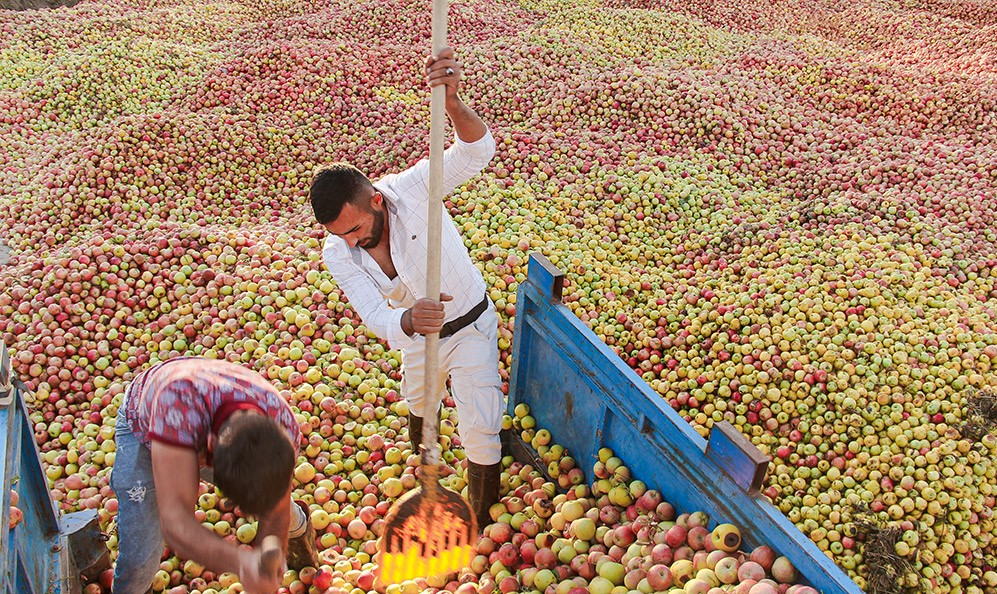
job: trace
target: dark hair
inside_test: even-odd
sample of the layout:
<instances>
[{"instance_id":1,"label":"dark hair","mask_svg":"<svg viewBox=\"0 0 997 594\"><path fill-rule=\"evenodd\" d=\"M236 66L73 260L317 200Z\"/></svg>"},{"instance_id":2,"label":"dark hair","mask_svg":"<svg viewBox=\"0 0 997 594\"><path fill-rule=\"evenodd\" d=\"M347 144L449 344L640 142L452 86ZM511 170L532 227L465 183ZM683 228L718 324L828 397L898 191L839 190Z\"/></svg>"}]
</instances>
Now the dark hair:
<instances>
[{"instance_id":1,"label":"dark hair","mask_svg":"<svg viewBox=\"0 0 997 594\"><path fill-rule=\"evenodd\" d=\"M314 172L310 189L310 200L316 220L320 224L325 224L337 220L345 203L357 201L374 189L369 179L359 169L348 163L339 162L321 167Z\"/></svg>"},{"instance_id":2,"label":"dark hair","mask_svg":"<svg viewBox=\"0 0 997 594\"><path fill-rule=\"evenodd\" d=\"M284 430L270 417L260 414L235 414L222 425L213 453L214 475L216 486L247 514L258 515L270 511L288 491L295 462L294 449Z\"/></svg>"}]
</instances>

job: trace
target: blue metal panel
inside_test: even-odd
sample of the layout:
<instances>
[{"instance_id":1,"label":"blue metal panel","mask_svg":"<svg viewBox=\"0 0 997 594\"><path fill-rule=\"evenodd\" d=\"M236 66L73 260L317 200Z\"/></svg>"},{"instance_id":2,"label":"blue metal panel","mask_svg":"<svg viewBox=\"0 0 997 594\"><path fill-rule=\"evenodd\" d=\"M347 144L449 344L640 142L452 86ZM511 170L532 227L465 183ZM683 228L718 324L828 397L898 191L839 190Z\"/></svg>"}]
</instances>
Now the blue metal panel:
<instances>
[{"instance_id":1,"label":"blue metal panel","mask_svg":"<svg viewBox=\"0 0 997 594\"><path fill-rule=\"evenodd\" d=\"M601 447L609 447L630 466L633 475L661 492L679 511L705 511L714 523L730 522L740 526L746 546L769 545L792 562L809 584L827 594L862 594L856 584L765 498L750 489L751 481L763 467L759 458L727 435L726 443L718 435L709 456L705 440L561 302L562 274L543 256L531 253L528 277L518 290L509 404L510 415L517 403L528 403L539 426L549 428L557 442L565 446L583 468L591 468Z\"/></svg>"},{"instance_id":2,"label":"blue metal panel","mask_svg":"<svg viewBox=\"0 0 997 594\"><path fill-rule=\"evenodd\" d=\"M0 440L4 445L4 458L0 473L0 487L3 491L2 522L0 526L0 561L2 565L0 577L0 594L29 594L57 592L61 590L60 561L62 550L57 510L52 500L34 441L32 427L24 404L18 391L14 389L12 398L0 406ZM18 492L19 506L24 515L24 522L12 530L5 529L9 518L10 488Z\"/></svg>"}]
</instances>

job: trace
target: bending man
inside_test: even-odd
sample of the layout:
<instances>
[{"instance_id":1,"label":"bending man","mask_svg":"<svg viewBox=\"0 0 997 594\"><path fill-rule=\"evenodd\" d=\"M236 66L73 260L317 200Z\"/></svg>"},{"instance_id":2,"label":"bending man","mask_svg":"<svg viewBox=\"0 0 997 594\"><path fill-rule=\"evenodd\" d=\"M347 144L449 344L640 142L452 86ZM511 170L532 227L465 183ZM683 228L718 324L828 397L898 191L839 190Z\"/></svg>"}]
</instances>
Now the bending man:
<instances>
[{"instance_id":1,"label":"bending man","mask_svg":"<svg viewBox=\"0 0 997 594\"><path fill-rule=\"evenodd\" d=\"M291 521L294 515L295 541L311 538L310 552L315 550L313 529L299 506L291 506L291 480L301 433L290 408L271 384L258 374L239 365L224 361L182 356L157 364L138 375L129 385L116 420L116 458L110 481L119 501L118 517L119 553L115 566L113 588L114 594L141 594L147 591L159 566L164 542L176 555L193 560L215 573L236 572L247 592L254 594L272 593L281 585L282 575L260 575L260 550L235 546L201 524L194 516L202 467L213 467L213 482L245 513L258 516L257 544L270 534L280 537L286 552ZM301 548L308 543L295 542L293 548Z\"/></svg>"}]
</instances>

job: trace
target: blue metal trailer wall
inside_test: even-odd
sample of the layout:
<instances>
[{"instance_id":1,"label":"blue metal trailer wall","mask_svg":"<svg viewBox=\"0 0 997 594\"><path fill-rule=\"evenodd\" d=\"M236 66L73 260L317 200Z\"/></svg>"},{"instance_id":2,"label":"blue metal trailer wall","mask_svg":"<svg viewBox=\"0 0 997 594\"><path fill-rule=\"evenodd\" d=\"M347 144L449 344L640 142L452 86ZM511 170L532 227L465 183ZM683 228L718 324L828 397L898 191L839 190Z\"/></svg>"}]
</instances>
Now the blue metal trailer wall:
<instances>
[{"instance_id":1,"label":"blue metal trailer wall","mask_svg":"<svg viewBox=\"0 0 997 594\"><path fill-rule=\"evenodd\" d=\"M518 289L509 403L510 415L517 403L527 403L539 426L549 428L556 442L566 447L584 469L591 469L600 448L609 447L628 464L635 476L657 490L680 511L705 511L716 524L730 521L740 527L746 546L768 545L792 561L808 584L827 594L861 594L861 589L756 489L768 463L755 447L727 423L715 425L708 443L560 301L563 276L543 255L530 256L528 279Z\"/></svg>"},{"instance_id":2,"label":"blue metal trailer wall","mask_svg":"<svg viewBox=\"0 0 997 594\"><path fill-rule=\"evenodd\" d=\"M100 535L96 510L87 510L61 515L51 496L35 442L32 425L23 398L24 393L15 386L5 345L0 341L0 442L3 446L3 460L0 466L0 488L2 492L0 508L0 594L72 594L82 591L79 569L97 567L97 560L106 561L106 548ZM8 529L11 498L11 490L16 491L19 501L17 506L23 513L24 521L13 529Z\"/></svg>"},{"instance_id":3,"label":"blue metal trailer wall","mask_svg":"<svg viewBox=\"0 0 997 594\"><path fill-rule=\"evenodd\" d=\"M0 549L2 553L3 573L0 577L1 593L38 593L60 591L57 581L60 554L58 513L50 496L47 483L35 446L33 432L24 404L16 389L12 388L0 406L0 435L5 446L3 465L0 469L0 486L3 490L3 503L0 513L3 523L0 532ZM19 494L19 507L24 515L24 521L13 530L7 530L11 488Z\"/></svg>"}]
</instances>

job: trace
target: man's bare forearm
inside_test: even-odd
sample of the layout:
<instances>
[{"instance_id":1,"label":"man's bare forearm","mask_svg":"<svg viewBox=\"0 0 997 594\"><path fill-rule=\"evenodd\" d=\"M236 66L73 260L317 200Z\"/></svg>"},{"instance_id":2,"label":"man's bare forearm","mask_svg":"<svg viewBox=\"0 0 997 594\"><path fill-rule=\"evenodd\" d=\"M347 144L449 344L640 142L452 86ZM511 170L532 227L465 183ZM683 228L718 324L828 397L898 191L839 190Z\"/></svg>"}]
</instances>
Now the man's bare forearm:
<instances>
[{"instance_id":1,"label":"man's bare forearm","mask_svg":"<svg viewBox=\"0 0 997 594\"><path fill-rule=\"evenodd\" d=\"M192 449L154 441L151 448L153 473L157 494L157 503L163 537L169 548L182 558L191 559L216 573L240 571L240 556L236 545L226 541L196 520L192 512L197 498L197 487L199 480L198 454Z\"/></svg>"},{"instance_id":2,"label":"man's bare forearm","mask_svg":"<svg viewBox=\"0 0 997 594\"><path fill-rule=\"evenodd\" d=\"M455 96L447 99L446 110L458 137L463 141L469 143L475 142L485 136L487 132L487 126L474 110L468 107L459 97Z\"/></svg>"}]
</instances>

